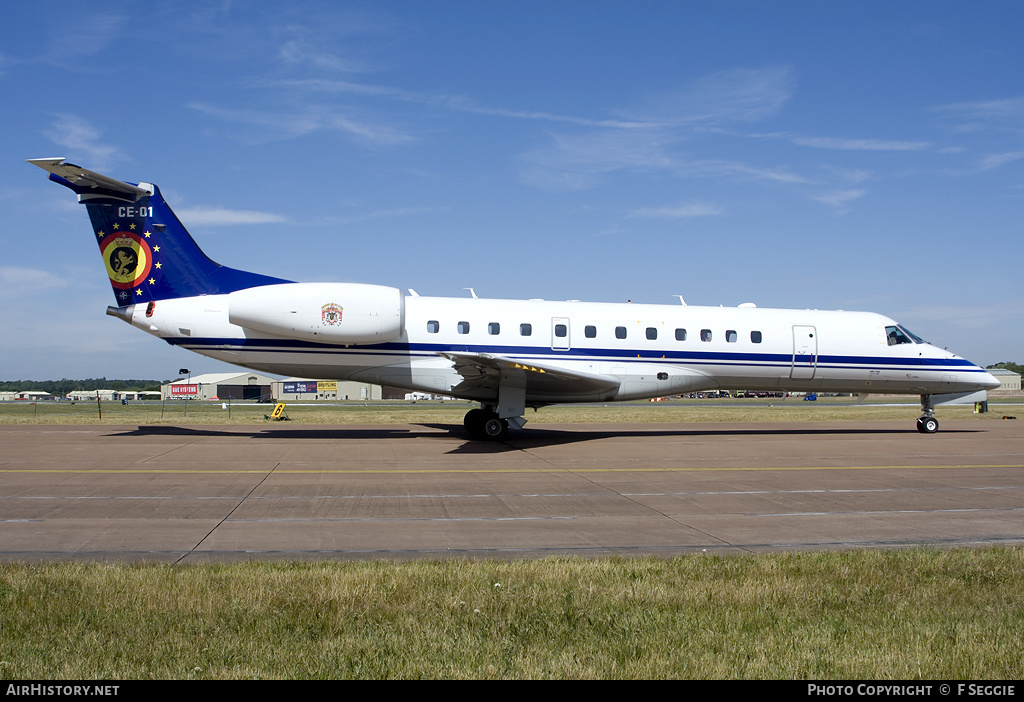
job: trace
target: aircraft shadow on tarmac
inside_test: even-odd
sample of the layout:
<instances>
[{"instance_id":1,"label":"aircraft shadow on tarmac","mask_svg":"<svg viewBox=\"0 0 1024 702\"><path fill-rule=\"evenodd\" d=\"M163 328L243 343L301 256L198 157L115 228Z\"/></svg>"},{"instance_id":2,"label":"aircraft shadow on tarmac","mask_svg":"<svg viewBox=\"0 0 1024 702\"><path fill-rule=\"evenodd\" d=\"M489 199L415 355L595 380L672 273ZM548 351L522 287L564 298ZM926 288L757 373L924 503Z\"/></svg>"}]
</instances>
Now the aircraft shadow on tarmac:
<instances>
[{"instance_id":1,"label":"aircraft shadow on tarmac","mask_svg":"<svg viewBox=\"0 0 1024 702\"><path fill-rule=\"evenodd\" d=\"M467 431L460 425L440 424L417 424L373 427L308 427L304 428L250 427L211 428L167 425L141 425L132 430L112 433L112 437L171 436L194 437L237 437L272 440L360 440L383 439L464 439L463 443L448 453L461 454L488 454L617 438L721 437L750 436L869 436L906 434L910 436L920 436L915 430L898 428L831 427L773 428L769 425L738 427L732 426L719 429L695 428L649 429L637 424L636 428L598 429L570 429L542 427L525 428L510 435L505 441L494 442L471 439ZM979 429L943 429L944 433L975 433Z\"/></svg>"}]
</instances>

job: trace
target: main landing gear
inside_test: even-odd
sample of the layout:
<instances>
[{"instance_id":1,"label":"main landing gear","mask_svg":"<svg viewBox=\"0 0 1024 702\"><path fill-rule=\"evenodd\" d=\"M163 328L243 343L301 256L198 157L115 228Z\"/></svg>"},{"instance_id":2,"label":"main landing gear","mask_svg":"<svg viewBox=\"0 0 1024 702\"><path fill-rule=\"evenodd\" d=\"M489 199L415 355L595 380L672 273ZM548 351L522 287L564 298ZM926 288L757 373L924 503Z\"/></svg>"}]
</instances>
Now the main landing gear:
<instances>
[{"instance_id":1,"label":"main landing gear","mask_svg":"<svg viewBox=\"0 0 1024 702\"><path fill-rule=\"evenodd\" d=\"M939 425L938 421L934 416L934 407L931 401L931 395L921 395L922 416L917 419L917 429L920 433L929 434L937 432Z\"/></svg>"},{"instance_id":2,"label":"main landing gear","mask_svg":"<svg viewBox=\"0 0 1024 702\"><path fill-rule=\"evenodd\" d=\"M509 428L509 423L507 419L500 418L496 412L488 408L471 409L464 418L464 426L473 438L497 441L504 440L507 436Z\"/></svg>"}]
</instances>

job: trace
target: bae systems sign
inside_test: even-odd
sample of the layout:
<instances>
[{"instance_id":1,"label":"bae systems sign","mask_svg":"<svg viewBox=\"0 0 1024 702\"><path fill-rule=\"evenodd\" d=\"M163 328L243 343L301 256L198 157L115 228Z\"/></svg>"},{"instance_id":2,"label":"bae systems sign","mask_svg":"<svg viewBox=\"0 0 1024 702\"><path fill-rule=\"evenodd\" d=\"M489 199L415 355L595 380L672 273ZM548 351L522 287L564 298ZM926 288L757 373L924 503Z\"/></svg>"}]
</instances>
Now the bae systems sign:
<instances>
[{"instance_id":1,"label":"bae systems sign","mask_svg":"<svg viewBox=\"0 0 1024 702\"><path fill-rule=\"evenodd\" d=\"M198 394L198 384L171 384L170 394L172 397L177 396L190 396Z\"/></svg>"}]
</instances>

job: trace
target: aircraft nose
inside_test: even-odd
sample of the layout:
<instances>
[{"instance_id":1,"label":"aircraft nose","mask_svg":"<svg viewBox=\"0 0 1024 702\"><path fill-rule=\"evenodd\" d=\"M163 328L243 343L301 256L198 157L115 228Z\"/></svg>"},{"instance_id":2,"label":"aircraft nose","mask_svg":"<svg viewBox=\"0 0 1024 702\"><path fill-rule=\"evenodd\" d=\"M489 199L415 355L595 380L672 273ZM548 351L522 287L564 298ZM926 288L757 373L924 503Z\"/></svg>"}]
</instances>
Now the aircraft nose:
<instances>
[{"instance_id":1,"label":"aircraft nose","mask_svg":"<svg viewBox=\"0 0 1024 702\"><path fill-rule=\"evenodd\" d=\"M995 389L1000 387L1001 383L996 377L991 374L986 372L983 375L980 381L984 386L984 389L989 390Z\"/></svg>"}]
</instances>

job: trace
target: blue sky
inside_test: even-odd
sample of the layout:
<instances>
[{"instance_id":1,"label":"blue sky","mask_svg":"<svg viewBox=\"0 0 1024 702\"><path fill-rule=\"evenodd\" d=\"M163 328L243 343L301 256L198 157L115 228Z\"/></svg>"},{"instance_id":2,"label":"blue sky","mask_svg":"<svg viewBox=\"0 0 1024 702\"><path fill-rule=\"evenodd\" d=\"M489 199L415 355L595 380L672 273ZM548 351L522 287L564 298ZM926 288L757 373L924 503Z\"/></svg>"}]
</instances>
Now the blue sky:
<instances>
[{"instance_id":1,"label":"blue sky","mask_svg":"<svg viewBox=\"0 0 1024 702\"><path fill-rule=\"evenodd\" d=\"M1024 360L1024 40L1024 3L987 2L568 2L69 2L45 3L11 3L0 28L0 326L0 379L173 377L180 366L207 373L231 367L168 346L103 313L114 302L83 206L24 159L55 156L124 180L154 182L209 256L225 265L302 281L358 281L414 288L422 295L502 297L674 303L680 294L691 304L871 310L895 317L913 331L980 364Z\"/></svg>"}]
</instances>

